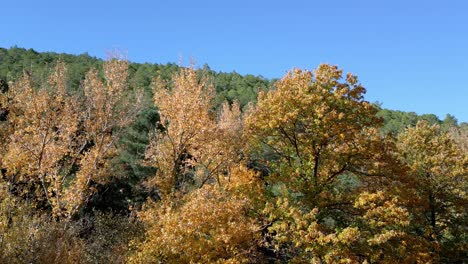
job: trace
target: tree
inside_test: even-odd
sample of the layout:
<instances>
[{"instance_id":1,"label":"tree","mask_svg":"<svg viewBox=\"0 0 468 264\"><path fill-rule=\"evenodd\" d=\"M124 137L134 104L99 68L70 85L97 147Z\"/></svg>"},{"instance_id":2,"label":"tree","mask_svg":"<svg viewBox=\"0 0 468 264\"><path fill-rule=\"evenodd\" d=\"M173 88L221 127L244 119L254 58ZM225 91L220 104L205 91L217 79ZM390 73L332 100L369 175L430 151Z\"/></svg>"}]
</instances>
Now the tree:
<instances>
[{"instance_id":1,"label":"tree","mask_svg":"<svg viewBox=\"0 0 468 264\"><path fill-rule=\"evenodd\" d=\"M465 211L468 200L466 195L468 170L468 156L454 141L447 132L442 132L438 125L429 125L426 121L421 121L413 128L409 128L399 136L397 145L398 149L397 156L408 168L409 182L405 187L411 195L408 206L413 214L414 220L413 225L432 246L431 251L436 259L441 249L442 258L450 256L451 260L466 258L466 240L463 229L466 224L466 215Z\"/></svg>"},{"instance_id":2,"label":"tree","mask_svg":"<svg viewBox=\"0 0 468 264\"><path fill-rule=\"evenodd\" d=\"M237 101L231 105L224 103L218 116L212 109L213 88L208 82L206 76L199 77L193 68L184 68L173 77L172 90L167 89L165 83L157 82L155 88L155 101L161 117L160 126L146 152L147 163L157 167L157 173L150 181L161 193L161 201L149 201L139 214L140 218L147 226L146 239L141 243L137 243L138 251L130 260L137 263L144 262L175 262L211 263L215 262L244 263L252 261L258 254L256 250L259 229L255 218L251 217L251 211L258 206L262 191L256 174L241 165L243 142L241 113Z\"/></svg>"},{"instance_id":3,"label":"tree","mask_svg":"<svg viewBox=\"0 0 468 264\"><path fill-rule=\"evenodd\" d=\"M59 214L62 207L64 174L61 172L66 170L68 164L64 161L65 157L73 155L74 138L78 129L78 110L75 98L67 95L64 79L66 69L64 63L58 63L55 71L49 78L48 86L38 89L33 86L28 75L24 75L20 80L13 84L8 93L9 109L8 121L12 131L3 162L7 172L7 177L12 185L27 185L22 191L24 195L31 191L37 193L38 202L46 201L53 210L55 214Z\"/></svg>"},{"instance_id":4,"label":"tree","mask_svg":"<svg viewBox=\"0 0 468 264\"><path fill-rule=\"evenodd\" d=\"M425 242L418 234L414 234L411 223L412 217L407 205L399 193L392 190L391 186L385 186L382 190L371 192L363 191L355 201L354 206L357 210L358 216L353 224L359 232L359 238L354 245L352 255L358 258L361 262L365 260L369 263L431 263L434 259L429 252L430 244Z\"/></svg>"},{"instance_id":5,"label":"tree","mask_svg":"<svg viewBox=\"0 0 468 264\"><path fill-rule=\"evenodd\" d=\"M370 144L376 137L375 132L381 121L375 116L376 110L372 105L363 100L362 94L365 90L357 81L355 76L348 74L345 82L340 82L342 71L335 66L321 65L315 72L296 70L289 73L282 79L276 83L276 89L266 94L261 94L257 106L253 109L246 122L247 132L257 146L271 150L276 156L276 160L268 163L277 171L271 180L285 183L291 191L303 193L306 199L315 200L319 194L346 172L358 170L362 161L367 159L372 150Z\"/></svg>"},{"instance_id":6,"label":"tree","mask_svg":"<svg viewBox=\"0 0 468 264\"><path fill-rule=\"evenodd\" d=\"M84 134L83 141L81 145L80 153L83 152L85 146L91 145L83 154L79 161L80 168L76 173L73 182L67 190L67 208L69 212L77 212L80 207L87 204L91 196L95 191L92 185L94 183L101 184L110 180L112 176L111 160L118 154L116 144L124 128L133 122L141 109L141 93L137 90L129 90L127 85L128 71L128 62L117 58L113 58L104 64L104 81L100 78L97 70L92 70L88 73L84 82L84 97L85 95L83 126Z\"/></svg>"},{"instance_id":7,"label":"tree","mask_svg":"<svg viewBox=\"0 0 468 264\"><path fill-rule=\"evenodd\" d=\"M467 152L468 152L468 125L467 123L463 123L459 125L461 126L456 127L452 127L449 129L449 133L454 140L461 149L462 151Z\"/></svg>"},{"instance_id":8,"label":"tree","mask_svg":"<svg viewBox=\"0 0 468 264\"><path fill-rule=\"evenodd\" d=\"M157 185L162 194L169 194L177 190L182 190L188 181L194 180L188 173L187 169L194 160L191 156L196 149L203 147L205 134L211 132L214 128L214 124L209 112L212 97L213 87L208 84L206 79L198 80L196 73L193 69L182 69L179 74L174 75L172 92L165 88L165 83L157 80L154 95L155 105L158 107L161 119L160 124L163 132L155 134L146 153L146 158L149 164L158 168L154 183L151 184Z\"/></svg>"},{"instance_id":9,"label":"tree","mask_svg":"<svg viewBox=\"0 0 468 264\"><path fill-rule=\"evenodd\" d=\"M161 117L160 126L160 131L157 131L146 152L146 157L148 164L158 168L157 173L153 180L149 183L157 186L163 195L173 194L177 192L187 192L189 187L193 185L200 187L209 181L216 180L222 172L227 172L230 164L238 159L241 142L241 119L239 105L235 102L231 107L225 103L218 123L215 114L212 110L213 86L209 84L208 79L203 75L200 80L195 69L185 68L173 77L172 90L168 90L166 84L160 81L156 82L154 99Z\"/></svg>"},{"instance_id":10,"label":"tree","mask_svg":"<svg viewBox=\"0 0 468 264\"><path fill-rule=\"evenodd\" d=\"M104 74L105 82L101 80L96 70L91 71L86 78L85 85L84 102L76 96L68 93L66 77L66 66L62 63L58 63L53 74L49 78L47 85L40 87L35 87L28 74L14 84L8 92L8 124L11 135L2 161L8 181L13 185L16 193L33 199L39 208L50 208L56 217L71 216L86 204L89 198L94 192L93 183L107 182L112 175L109 171L110 159L116 155L116 142L122 129L133 121L138 111L138 105L131 102L137 99L132 92L126 90L126 75L127 61L113 59L104 64Z\"/></svg>"},{"instance_id":11,"label":"tree","mask_svg":"<svg viewBox=\"0 0 468 264\"><path fill-rule=\"evenodd\" d=\"M453 115L447 114L443 121L442 119L441 125L446 131L450 129L451 128L456 127L458 126L458 122L456 118Z\"/></svg>"},{"instance_id":12,"label":"tree","mask_svg":"<svg viewBox=\"0 0 468 264\"><path fill-rule=\"evenodd\" d=\"M377 111L374 106L363 99L364 88L359 84L356 76L348 74L342 82L342 71L335 66L321 65L314 72L298 70L293 70L275 84L275 90L265 94L260 94L258 103L250 113L246 120L246 131L254 147L259 151L266 151L272 153L265 163L272 172L265 180L278 201L273 203L269 210L265 211L273 238L273 244L279 255L323 259L340 256L346 258L343 251L354 252L343 246L352 244L349 236L356 236L360 231L353 226L355 209L352 201L356 198L361 185L368 186L366 177L377 176L368 181L379 182L386 159L385 151L386 147L378 135L378 130L381 120L376 115ZM311 234L310 241L299 242L308 232L319 232L317 236ZM341 247L341 254L334 250ZM351 260L357 256L355 251Z\"/></svg>"}]
</instances>

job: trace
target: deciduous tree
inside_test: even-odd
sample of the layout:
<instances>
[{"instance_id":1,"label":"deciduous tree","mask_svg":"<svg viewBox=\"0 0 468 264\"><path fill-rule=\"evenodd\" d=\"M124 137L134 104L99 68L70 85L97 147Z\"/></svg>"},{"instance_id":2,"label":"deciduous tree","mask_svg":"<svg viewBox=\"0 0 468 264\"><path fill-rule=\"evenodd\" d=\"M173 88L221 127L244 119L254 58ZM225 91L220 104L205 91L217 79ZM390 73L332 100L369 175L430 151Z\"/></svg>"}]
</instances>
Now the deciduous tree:
<instances>
[{"instance_id":1,"label":"deciduous tree","mask_svg":"<svg viewBox=\"0 0 468 264\"><path fill-rule=\"evenodd\" d=\"M397 145L398 149L397 156L401 162L408 167L408 177L405 188L411 195L407 201L413 215L413 227L432 245L431 250L434 258L437 259L441 250L442 257L450 256L452 260L457 258L462 259L466 250L466 238L463 231L466 226L466 209L468 202L466 194L468 170L468 154L460 148L447 132L442 132L438 125L429 125L426 121L421 121L413 128L409 128L399 135Z\"/></svg>"},{"instance_id":2,"label":"deciduous tree","mask_svg":"<svg viewBox=\"0 0 468 264\"><path fill-rule=\"evenodd\" d=\"M363 189L374 190L384 183L389 165L394 163L390 158L389 146L379 135L378 130L382 120L376 116L377 109L362 98L365 90L354 75L348 74L342 80L342 71L335 66L321 65L314 71L293 70L276 83L274 90L259 96L258 104L251 111L246 120L246 133L255 150L272 153L265 164L272 171L265 179L275 197L264 212L272 239L269 244L277 250L279 256L320 261L332 262L345 261L356 261L360 259L360 233L359 227L355 223L360 212L354 205L354 201Z\"/></svg>"},{"instance_id":3,"label":"deciduous tree","mask_svg":"<svg viewBox=\"0 0 468 264\"><path fill-rule=\"evenodd\" d=\"M159 168L157 174L150 183L158 187L163 195L172 194L179 191L186 192L191 185L201 187L208 181L219 180L218 176L224 172L228 172L230 164L235 163L239 158L242 147L242 124L239 106L235 101L231 107L225 102L218 120L218 118L212 107L213 87L209 82L207 76L199 77L193 68L184 68L178 73L174 75L172 84L173 88L169 90L164 82L156 79L155 88L155 104L159 109L161 119L160 126L146 152L147 163Z\"/></svg>"},{"instance_id":4,"label":"deciduous tree","mask_svg":"<svg viewBox=\"0 0 468 264\"><path fill-rule=\"evenodd\" d=\"M33 199L37 206L52 209L52 213L58 217L69 216L77 212L94 192L92 184L106 182L113 175L109 170L110 159L116 155L116 141L119 137L119 132L134 120L139 108L135 101L134 94L126 88L127 69L127 61L111 59L104 66L104 81L99 76L97 70L90 71L84 83L84 101L76 95L69 94L66 84L66 66L62 63L58 63L54 71L50 76L46 85L37 88L26 74L11 86L7 95L8 118L7 123L9 138L4 155L1 159L9 182L13 185L16 193Z\"/></svg>"},{"instance_id":5,"label":"deciduous tree","mask_svg":"<svg viewBox=\"0 0 468 264\"><path fill-rule=\"evenodd\" d=\"M160 262L171 263L243 263L262 262L262 255L257 251L260 229L255 218L250 215L254 209L249 191L255 188L258 183L258 178L255 173L243 167L232 169L230 180L225 182L224 188L211 184L206 184L202 187L186 195L177 202L179 206L174 206L174 201L152 202L148 204L146 209L139 214L141 218L147 226L146 240L138 246L137 253L130 258L130 263L156 263ZM255 196L259 196L262 192L256 192Z\"/></svg>"},{"instance_id":6,"label":"deciduous tree","mask_svg":"<svg viewBox=\"0 0 468 264\"><path fill-rule=\"evenodd\" d=\"M142 93L137 90L130 90L127 85L128 69L128 61L117 58L112 58L104 64L104 79L101 78L97 70L92 70L88 73L84 82L84 94L85 98L83 110L83 131L84 135L82 139L80 153L85 151L79 161L80 168L76 173L73 181L67 191L67 207L68 211L75 212L82 206L87 203L88 199L94 192L93 183L101 184L109 181L113 174L110 166L112 158L117 155L117 148L116 144L124 128L132 123L141 109L140 101Z\"/></svg>"},{"instance_id":7,"label":"deciduous tree","mask_svg":"<svg viewBox=\"0 0 468 264\"><path fill-rule=\"evenodd\" d=\"M376 110L372 105L363 99L364 88L358 82L356 76L348 74L345 80L341 82L342 72L335 66L321 65L314 72L298 70L291 71L284 78L277 82L274 90L266 94L260 94L258 103L247 119L246 124L248 136L253 140L253 144L271 151L277 159L273 162L268 162L270 166L275 168L276 172L270 180L285 183L291 191L303 193L313 203L317 204L319 195L329 186L336 182L344 173L358 169L363 160L367 160L372 147L371 142L376 141L376 132L381 120L375 116Z\"/></svg>"}]
</instances>

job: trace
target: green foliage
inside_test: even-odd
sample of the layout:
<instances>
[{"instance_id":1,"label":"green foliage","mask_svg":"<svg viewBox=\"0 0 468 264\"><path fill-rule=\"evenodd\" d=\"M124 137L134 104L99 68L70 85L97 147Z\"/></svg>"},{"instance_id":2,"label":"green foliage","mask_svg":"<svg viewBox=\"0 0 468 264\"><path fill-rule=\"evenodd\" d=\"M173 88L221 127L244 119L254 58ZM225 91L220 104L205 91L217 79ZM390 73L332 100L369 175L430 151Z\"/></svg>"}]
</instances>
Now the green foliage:
<instances>
[{"instance_id":1,"label":"green foliage","mask_svg":"<svg viewBox=\"0 0 468 264\"><path fill-rule=\"evenodd\" d=\"M86 73L93 68L102 68L103 60L91 56L87 54L73 55L61 53L49 52L38 52L32 49L27 50L22 48L13 47L8 49L0 48L0 90L6 89L8 82L15 81L22 75L24 71L33 76L33 79L38 83L45 81L51 70L58 60L65 62L68 67L68 87L74 91L79 90L81 84L84 79ZM225 99L232 103L236 99L240 104L242 108L250 102L256 101L258 91L268 89L272 82L260 76L248 75L243 76L235 72L231 73L216 72L206 67L200 70L212 76L217 94L215 100L215 104L219 107ZM145 89L147 92L151 92L151 84L154 78L158 77L166 81L170 81L174 73L179 71L180 67L175 63L161 64L139 63L130 63L129 68L129 83L130 87Z\"/></svg>"},{"instance_id":2,"label":"green foliage","mask_svg":"<svg viewBox=\"0 0 468 264\"><path fill-rule=\"evenodd\" d=\"M240 103L241 107L245 107L248 103L257 101L257 95L259 91L266 91L270 85L270 81L264 78L251 75L242 76L236 72L230 73L222 73L214 74L216 94L217 93L215 100L217 105L219 105L226 100L230 102L236 100Z\"/></svg>"},{"instance_id":3,"label":"green foliage","mask_svg":"<svg viewBox=\"0 0 468 264\"><path fill-rule=\"evenodd\" d=\"M118 144L120 153L113 162L113 172L115 176L111 182L99 186L100 191L94 196L88 207L89 210L95 209L103 211L110 211L124 213L128 213L129 208L136 207L141 207L141 204L149 197L157 200L157 195L154 190L146 188L142 183L147 178L155 174L155 168L146 166L142 164L146 148L149 142L150 132L154 131L156 125L159 120L159 115L154 107L148 107L141 112L134 124L127 128L123 133Z\"/></svg>"},{"instance_id":4,"label":"green foliage","mask_svg":"<svg viewBox=\"0 0 468 264\"><path fill-rule=\"evenodd\" d=\"M0 79L5 83L11 82L17 80L25 72L33 77L33 80L38 83L44 82L52 69L59 59L66 63L69 67L68 86L74 90L78 89L86 73L92 68L102 65L102 60L92 57L87 54L75 55L65 54L61 54L53 52L37 52L32 49L27 50L22 48L14 47L8 49L0 48Z\"/></svg>"},{"instance_id":5,"label":"green foliage","mask_svg":"<svg viewBox=\"0 0 468 264\"><path fill-rule=\"evenodd\" d=\"M396 135L398 134L407 128L416 126L419 121L425 121L432 125L437 124L441 126L444 131L448 131L452 129L456 129L462 126L467 123L459 124L457 119L453 115L447 114L443 120L440 120L436 115L432 114L425 114L419 115L413 112L407 112L395 110L384 109L377 105L379 111L376 115L384 119L384 123L380 130L382 134L389 134Z\"/></svg>"},{"instance_id":6,"label":"green foliage","mask_svg":"<svg viewBox=\"0 0 468 264\"><path fill-rule=\"evenodd\" d=\"M377 116L381 117L384 121L384 125L380 130L382 134L389 134L396 135L401 132L405 129L409 127L414 127L418 121L426 121L430 124L438 124L442 126L444 130L448 130L453 127L458 127L458 122L454 116L447 114L444 120L440 120L436 115L432 114L427 114L419 115L413 112L406 112L386 109L380 108Z\"/></svg>"}]
</instances>

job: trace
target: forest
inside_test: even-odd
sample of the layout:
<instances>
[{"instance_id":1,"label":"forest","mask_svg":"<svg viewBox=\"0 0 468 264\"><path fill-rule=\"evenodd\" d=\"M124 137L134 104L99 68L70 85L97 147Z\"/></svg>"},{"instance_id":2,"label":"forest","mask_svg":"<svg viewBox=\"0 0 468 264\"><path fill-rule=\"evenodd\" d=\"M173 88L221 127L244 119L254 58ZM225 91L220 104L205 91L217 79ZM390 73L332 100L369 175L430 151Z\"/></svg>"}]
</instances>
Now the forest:
<instances>
[{"instance_id":1,"label":"forest","mask_svg":"<svg viewBox=\"0 0 468 264\"><path fill-rule=\"evenodd\" d=\"M142 63L135 63L116 53L103 60L84 54L80 55L60 54L13 47L8 49L0 48L0 263L464 263L468 261L467 209L468 143L468 126L448 113L442 121L435 115L384 109L380 103L365 101L366 91L357 76L343 71L338 65L320 64L314 69L292 69L280 79L269 79L259 76L214 71L208 66Z\"/></svg>"}]
</instances>

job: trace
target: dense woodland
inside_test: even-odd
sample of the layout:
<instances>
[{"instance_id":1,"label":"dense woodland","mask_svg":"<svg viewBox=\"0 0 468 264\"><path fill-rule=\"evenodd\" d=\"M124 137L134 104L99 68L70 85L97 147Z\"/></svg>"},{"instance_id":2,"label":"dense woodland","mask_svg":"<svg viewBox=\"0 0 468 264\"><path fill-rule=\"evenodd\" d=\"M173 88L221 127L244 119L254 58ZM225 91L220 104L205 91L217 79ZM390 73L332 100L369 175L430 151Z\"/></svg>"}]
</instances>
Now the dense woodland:
<instances>
[{"instance_id":1,"label":"dense woodland","mask_svg":"<svg viewBox=\"0 0 468 264\"><path fill-rule=\"evenodd\" d=\"M291 69L282 79L271 80L258 76L216 72L207 67L131 63L116 54L104 60L86 55L43 53L14 47L0 50L0 263L465 263L468 259L467 226L468 126L449 114L442 120L431 114L422 115L385 109L364 99L365 89L354 74L346 74L336 66L323 64L312 70Z\"/></svg>"}]
</instances>

